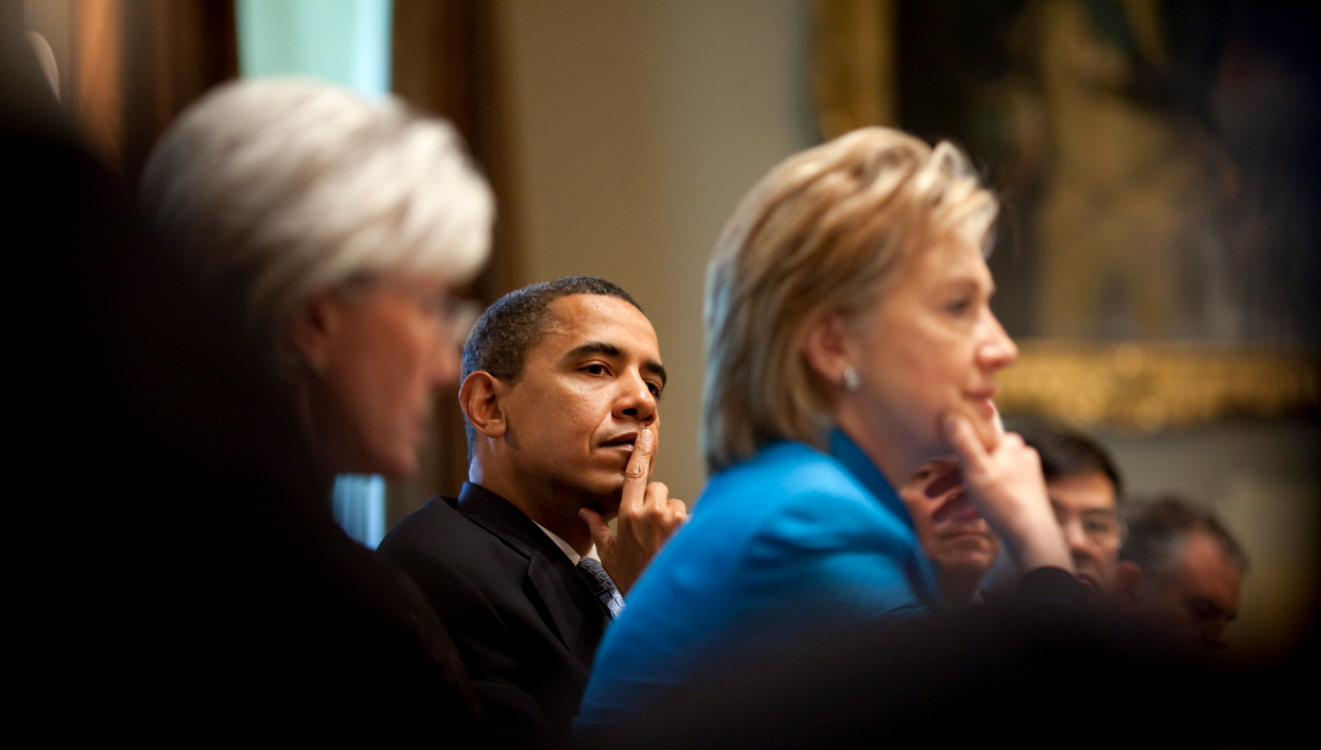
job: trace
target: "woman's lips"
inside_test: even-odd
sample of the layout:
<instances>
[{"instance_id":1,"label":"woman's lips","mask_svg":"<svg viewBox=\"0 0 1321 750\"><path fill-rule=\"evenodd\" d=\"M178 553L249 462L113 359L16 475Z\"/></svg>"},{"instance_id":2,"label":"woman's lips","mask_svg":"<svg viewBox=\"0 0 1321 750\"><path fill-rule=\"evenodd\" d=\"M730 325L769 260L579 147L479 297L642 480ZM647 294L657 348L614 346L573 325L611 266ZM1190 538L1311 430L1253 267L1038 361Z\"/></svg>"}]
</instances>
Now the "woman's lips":
<instances>
[{"instance_id":1,"label":"woman's lips","mask_svg":"<svg viewBox=\"0 0 1321 750\"><path fill-rule=\"evenodd\" d=\"M989 420L994 420L997 410L994 404L994 391L989 391L969 395L968 399L973 405L978 415L983 418Z\"/></svg>"}]
</instances>

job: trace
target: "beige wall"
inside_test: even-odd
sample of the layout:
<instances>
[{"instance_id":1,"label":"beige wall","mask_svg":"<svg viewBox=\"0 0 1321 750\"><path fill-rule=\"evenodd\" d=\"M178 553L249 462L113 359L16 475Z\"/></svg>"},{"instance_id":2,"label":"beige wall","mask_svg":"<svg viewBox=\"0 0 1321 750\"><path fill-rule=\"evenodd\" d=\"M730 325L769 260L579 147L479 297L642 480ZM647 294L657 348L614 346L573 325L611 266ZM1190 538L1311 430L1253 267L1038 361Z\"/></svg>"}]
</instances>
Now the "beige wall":
<instances>
[{"instance_id":1,"label":"beige wall","mask_svg":"<svg viewBox=\"0 0 1321 750\"><path fill-rule=\"evenodd\" d=\"M743 193L778 160L812 144L810 100L810 4L804 0L628 0L504 0L496 8L509 99L523 284L573 275L598 275L619 284L637 298L656 328L670 380L662 404L661 456L654 477L670 486L672 496L691 501L704 484L697 437L703 366L701 308L705 264L722 225Z\"/></svg>"}]
</instances>

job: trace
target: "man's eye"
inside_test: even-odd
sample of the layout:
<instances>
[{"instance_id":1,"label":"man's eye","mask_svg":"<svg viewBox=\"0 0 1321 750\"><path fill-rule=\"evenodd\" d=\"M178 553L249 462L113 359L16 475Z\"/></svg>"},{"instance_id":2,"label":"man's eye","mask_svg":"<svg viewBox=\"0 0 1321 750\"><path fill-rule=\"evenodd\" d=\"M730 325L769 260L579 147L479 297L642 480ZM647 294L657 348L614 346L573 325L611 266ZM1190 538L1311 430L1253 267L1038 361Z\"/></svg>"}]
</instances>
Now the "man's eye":
<instances>
[{"instance_id":1,"label":"man's eye","mask_svg":"<svg viewBox=\"0 0 1321 750\"><path fill-rule=\"evenodd\" d=\"M601 375L606 374L607 371L605 366L600 364L593 364L585 366L584 370L590 374L595 375Z\"/></svg>"},{"instance_id":2,"label":"man's eye","mask_svg":"<svg viewBox=\"0 0 1321 750\"><path fill-rule=\"evenodd\" d=\"M1084 528L1087 532L1095 534L1108 534L1113 533L1116 529L1116 524L1108 519L1092 519L1084 521Z\"/></svg>"},{"instance_id":3,"label":"man's eye","mask_svg":"<svg viewBox=\"0 0 1321 750\"><path fill-rule=\"evenodd\" d=\"M654 383L648 383L648 387L654 397L659 399L662 392L662 388L658 385Z\"/></svg>"}]
</instances>

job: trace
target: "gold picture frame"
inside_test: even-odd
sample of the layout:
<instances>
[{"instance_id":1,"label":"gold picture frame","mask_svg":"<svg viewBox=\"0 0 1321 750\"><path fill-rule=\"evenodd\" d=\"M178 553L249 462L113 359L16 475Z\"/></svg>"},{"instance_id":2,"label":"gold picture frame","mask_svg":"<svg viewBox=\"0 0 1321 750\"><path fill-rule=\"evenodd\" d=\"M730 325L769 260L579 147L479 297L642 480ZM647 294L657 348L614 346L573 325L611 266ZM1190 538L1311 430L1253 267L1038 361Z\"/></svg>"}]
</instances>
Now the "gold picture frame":
<instances>
[{"instance_id":1,"label":"gold picture frame","mask_svg":"<svg viewBox=\"0 0 1321 750\"><path fill-rule=\"evenodd\" d=\"M1016 364L1001 375L998 402L1007 415L1039 418L1085 430L1101 429L1144 433L1191 427L1231 417L1281 417L1314 414L1321 408L1321 357L1313 350L1261 344L1171 340L1109 341L1069 338L1019 338L1020 356ZM817 0L814 7L816 30L814 93L817 119L822 135L828 139L865 125L899 125L897 95L899 9L896 0Z\"/></svg>"}]
</instances>

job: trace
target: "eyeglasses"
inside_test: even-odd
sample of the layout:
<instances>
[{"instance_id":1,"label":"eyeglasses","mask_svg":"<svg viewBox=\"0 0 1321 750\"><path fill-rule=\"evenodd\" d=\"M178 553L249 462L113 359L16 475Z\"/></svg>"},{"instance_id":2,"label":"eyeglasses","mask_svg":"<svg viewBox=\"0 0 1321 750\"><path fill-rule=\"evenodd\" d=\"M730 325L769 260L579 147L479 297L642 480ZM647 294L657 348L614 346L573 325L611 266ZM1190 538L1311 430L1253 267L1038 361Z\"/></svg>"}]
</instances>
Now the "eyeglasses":
<instances>
[{"instance_id":1,"label":"eyeglasses","mask_svg":"<svg viewBox=\"0 0 1321 750\"><path fill-rule=\"evenodd\" d=\"M1060 527L1066 531L1066 537L1074 524L1078 525L1083 536L1093 543L1102 546L1116 545L1122 540L1123 526L1114 511L1095 510L1084 512L1080 514L1070 513L1056 505L1055 514Z\"/></svg>"},{"instance_id":2,"label":"eyeglasses","mask_svg":"<svg viewBox=\"0 0 1321 750\"><path fill-rule=\"evenodd\" d=\"M396 283L391 285L394 290L406 297L425 315L434 321L438 338L443 345L457 349L465 345L466 339L482 310L479 304L470 300L454 296L443 289L438 289L432 284L423 285L406 283Z\"/></svg>"}]
</instances>

